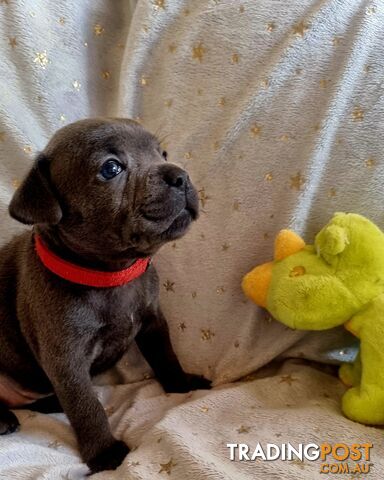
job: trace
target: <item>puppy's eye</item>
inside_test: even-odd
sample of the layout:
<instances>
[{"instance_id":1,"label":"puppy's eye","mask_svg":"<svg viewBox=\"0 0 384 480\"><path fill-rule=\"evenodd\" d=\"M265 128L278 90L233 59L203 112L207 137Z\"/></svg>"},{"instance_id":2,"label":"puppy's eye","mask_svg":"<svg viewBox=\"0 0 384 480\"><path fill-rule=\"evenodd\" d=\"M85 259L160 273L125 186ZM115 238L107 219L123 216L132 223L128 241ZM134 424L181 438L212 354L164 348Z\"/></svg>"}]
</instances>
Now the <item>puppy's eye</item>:
<instances>
[{"instance_id":1,"label":"puppy's eye","mask_svg":"<svg viewBox=\"0 0 384 480\"><path fill-rule=\"evenodd\" d=\"M165 150L164 152L163 150L162 155L165 160L167 160L168 156L167 152Z\"/></svg>"},{"instance_id":2,"label":"puppy's eye","mask_svg":"<svg viewBox=\"0 0 384 480\"><path fill-rule=\"evenodd\" d=\"M123 169L122 166L117 160L113 159L108 159L102 166L100 172L101 175L104 179L109 180L115 177L121 173Z\"/></svg>"}]
</instances>

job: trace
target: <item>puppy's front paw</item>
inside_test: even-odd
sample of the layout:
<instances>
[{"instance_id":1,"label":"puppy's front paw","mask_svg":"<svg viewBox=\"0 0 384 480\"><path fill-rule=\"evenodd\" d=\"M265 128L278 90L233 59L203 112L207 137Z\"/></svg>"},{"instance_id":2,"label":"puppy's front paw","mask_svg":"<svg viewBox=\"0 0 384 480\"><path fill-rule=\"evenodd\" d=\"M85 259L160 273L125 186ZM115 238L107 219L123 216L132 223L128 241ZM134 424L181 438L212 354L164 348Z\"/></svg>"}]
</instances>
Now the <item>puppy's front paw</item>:
<instances>
[{"instance_id":1,"label":"puppy's front paw","mask_svg":"<svg viewBox=\"0 0 384 480\"><path fill-rule=\"evenodd\" d=\"M186 374L182 378L174 379L169 380L166 384L162 384L164 389L167 393L184 393L188 392L192 390L205 389L211 389L211 382L202 376L191 374Z\"/></svg>"},{"instance_id":2,"label":"puppy's front paw","mask_svg":"<svg viewBox=\"0 0 384 480\"><path fill-rule=\"evenodd\" d=\"M111 445L97 454L97 455L87 462L87 464L93 474L105 470L115 470L122 462L126 456L129 452L128 446L122 441L117 440Z\"/></svg>"}]
</instances>

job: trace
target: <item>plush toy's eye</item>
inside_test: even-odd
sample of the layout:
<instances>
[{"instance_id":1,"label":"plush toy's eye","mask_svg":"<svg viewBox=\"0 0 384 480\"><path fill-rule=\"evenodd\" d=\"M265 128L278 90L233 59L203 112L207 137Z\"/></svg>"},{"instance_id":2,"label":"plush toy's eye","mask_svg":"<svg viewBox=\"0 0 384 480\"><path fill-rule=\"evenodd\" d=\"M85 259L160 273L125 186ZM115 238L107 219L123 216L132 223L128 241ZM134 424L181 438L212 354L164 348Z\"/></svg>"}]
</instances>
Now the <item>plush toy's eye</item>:
<instances>
[{"instance_id":1,"label":"plush toy's eye","mask_svg":"<svg viewBox=\"0 0 384 480\"><path fill-rule=\"evenodd\" d=\"M123 169L122 165L116 160L114 159L108 159L102 166L100 171L100 175L106 180L109 180L115 177L121 173Z\"/></svg>"},{"instance_id":2,"label":"plush toy's eye","mask_svg":"<svg viewBox=\"0 0 384 480\"><path fill-rule=\"evenodd\" d=\"M168 156L167 152L165 150L164 152L163 150L162 155L165 160L167 160Z\"/></svg>"}]
</instances>

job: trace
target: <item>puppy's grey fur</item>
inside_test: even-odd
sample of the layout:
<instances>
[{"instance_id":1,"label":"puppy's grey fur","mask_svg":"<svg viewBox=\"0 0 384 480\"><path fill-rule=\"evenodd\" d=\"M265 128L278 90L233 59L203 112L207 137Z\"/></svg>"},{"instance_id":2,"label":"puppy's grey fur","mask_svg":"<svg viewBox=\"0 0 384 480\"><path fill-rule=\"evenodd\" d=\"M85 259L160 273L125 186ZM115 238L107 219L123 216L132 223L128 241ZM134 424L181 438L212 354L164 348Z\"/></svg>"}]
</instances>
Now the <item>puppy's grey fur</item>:
<instances>
[{"instance_id":1,"label":"puppy's grey fur","mask_svg":"<svg viewBox=\"0 0 384 480\"><path fill-rule=\"evenodd\" d=\"M166 162L158 140L135 122L123 119L88 119L69 125L58 131L36 160L31 170L13 197L9 210L14 219L34 227L15 238L0 251L0 433L13 432L19 424L16 417L9 407L21 406L40 396L56 394L36 401L31 407L47 411L62 407L75 431L82 456L93 472L116 468L130 449L112 436L106 415L92 388L91 377L113 366L134 340L167 392L183 392L196 388L209 388L209 382L203 378L184 373L172 349L167 326L158 304L158 277L152 264L141 277L125 285L112 288L93 288L69 282L55 275L43 266L34 249L34 233L38 233L51 250L65 260L89 268L106 271L116 271L129 266L138 258L153 255L164 243L182 236L198 213L197 193L184 170ZM107 181L102 174L102 166L111 159L121 165L121 173ZM20 391L26 400L20 402Z\"/></svg>"}]
</instances>

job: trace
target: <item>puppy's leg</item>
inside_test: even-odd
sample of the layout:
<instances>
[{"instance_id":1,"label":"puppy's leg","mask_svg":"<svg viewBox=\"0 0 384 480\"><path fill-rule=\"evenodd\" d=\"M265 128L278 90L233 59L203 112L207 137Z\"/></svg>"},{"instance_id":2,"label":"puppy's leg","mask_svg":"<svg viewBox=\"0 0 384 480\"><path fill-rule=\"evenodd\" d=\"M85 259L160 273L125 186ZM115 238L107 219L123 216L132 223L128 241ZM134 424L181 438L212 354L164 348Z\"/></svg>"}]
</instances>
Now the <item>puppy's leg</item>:
<instances>
[{"instance_id":1,"label":"puppy's leg","mask_svg":"<svg viewBox=\"0 0 384 480\"><path fill-rule=\"evenodd\" d=\"M136 342L140 350L151 367L166 392L177 392L182 393L197 389L206 389L210 388L211 382L203 377L184 372L174 352L170 341L168 325L160 309L159 308L145 312L142 320L142 328L136 337Z\"/></svg>"},{"instance_id":2,"label":"puppy's leg","mask_svg":"<svg viewBox=\"0 0 384 480\"><path fill-rule=\"evenodd\" d=\"M5 405L0 403L0 435L2 435L15 432L19 427L19 422L15 414Z\"/></svg>"},{"instance_id":3,"label":"puppy's leg","mask_svg":"<svg viewBox=\"0 0 384 480\"><path fill-rule=\"evenodd\" d=\"M68 417L77 437L79 449L82 457L93 473L105 470L112 470L118 467L129 452L129 449L124 442L116 440L111 433L107 416L92 387L91 379L85 362L78 355L76 365L73 364L73 358L61 358L59 364L55 366L48 362L46 370L59 401Z\"/></svg>"}]
</instances>

